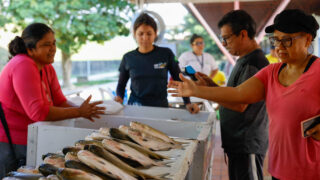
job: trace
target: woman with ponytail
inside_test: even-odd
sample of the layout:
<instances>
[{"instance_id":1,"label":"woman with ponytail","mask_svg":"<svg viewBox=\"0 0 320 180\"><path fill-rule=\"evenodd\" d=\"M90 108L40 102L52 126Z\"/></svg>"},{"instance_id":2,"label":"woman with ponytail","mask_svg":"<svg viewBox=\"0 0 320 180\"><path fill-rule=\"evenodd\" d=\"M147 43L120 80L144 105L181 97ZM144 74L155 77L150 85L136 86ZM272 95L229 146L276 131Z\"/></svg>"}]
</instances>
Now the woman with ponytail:
<instances>
[{"instance_id":1,"label":"woman with ponytail","mask_svg":"<svg viewBox=\"0 0 320 180\"><path fill-rule=\"evenodd\" d=\"M70 118L83 117L93 121L93 118L98 118L100 114L104 114L104 108L96 106L102 102L90 103L91 96L79 107L67 101L61 90L55 71L52 65L56 51L56 42L53 30L45 24L39 23L33 23L26 27L22 33L21 37L17 36L9 43L9 51L11 56L9 61L0 74L0 101L3 111L0 111L7 123L7 127L0 125L0 180L8 172L14 170L18 165L17 160L25 159L26 155L27 133L27 126L32 123L39 121L53 121L62 120ZM11 137L8 137L7 128Z\"/></svg>"}]
</instances>

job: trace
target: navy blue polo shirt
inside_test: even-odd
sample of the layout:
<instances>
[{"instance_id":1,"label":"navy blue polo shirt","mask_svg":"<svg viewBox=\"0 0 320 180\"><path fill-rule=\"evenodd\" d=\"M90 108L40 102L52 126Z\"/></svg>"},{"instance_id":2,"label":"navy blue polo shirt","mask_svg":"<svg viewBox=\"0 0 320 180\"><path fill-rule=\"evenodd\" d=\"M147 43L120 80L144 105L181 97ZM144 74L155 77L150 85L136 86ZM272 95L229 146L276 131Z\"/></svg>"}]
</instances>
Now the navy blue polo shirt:
<instances>
[{"instance_id":1,"label":"navy blue polo shirt","mask_svg":"<svg viewBox=\"0 0 320 180\"><path fill-rule=\"evenodd\" d=\"M141 53L136 49L125 54L123 58L119 68L120 74L119 81L117 89L117 95L123 98L124 94L124 90L127 82L130 77L131 79L131 93L129 101L129 104L134 102L139 105L148 106L168 107L167 94L168 70L174 80L180 80L179 77L180 69L173 53L169 48L154 46L154 48L151 52L145 53Z\"/></svg>"}]
</instances>

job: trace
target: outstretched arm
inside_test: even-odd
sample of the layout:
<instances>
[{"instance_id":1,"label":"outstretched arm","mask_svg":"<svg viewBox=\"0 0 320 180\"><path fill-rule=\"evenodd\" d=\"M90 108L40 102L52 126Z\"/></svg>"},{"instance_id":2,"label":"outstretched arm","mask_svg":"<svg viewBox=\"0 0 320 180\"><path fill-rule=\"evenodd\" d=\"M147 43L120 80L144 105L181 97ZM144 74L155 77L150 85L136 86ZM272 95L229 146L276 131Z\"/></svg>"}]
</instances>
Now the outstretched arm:
<instances>
[{"instance_id":1,"label":"outstretched arm","mask_svg":"<svg viewBox=\"0 0 320 180\"><path fill-rule=\"evenodd\" d=\"M243 83L236 87L215 87L197 86L195 82L187 79L180 73L180 78L183 82L175 81L171 81L167 87L174 89L167 92L173 93L173 96L180 97L193 96L221 103L232 103L249 104L257 102L265 98L264 84L256 77L252 77Z\"/></svg>"}]
</instances>

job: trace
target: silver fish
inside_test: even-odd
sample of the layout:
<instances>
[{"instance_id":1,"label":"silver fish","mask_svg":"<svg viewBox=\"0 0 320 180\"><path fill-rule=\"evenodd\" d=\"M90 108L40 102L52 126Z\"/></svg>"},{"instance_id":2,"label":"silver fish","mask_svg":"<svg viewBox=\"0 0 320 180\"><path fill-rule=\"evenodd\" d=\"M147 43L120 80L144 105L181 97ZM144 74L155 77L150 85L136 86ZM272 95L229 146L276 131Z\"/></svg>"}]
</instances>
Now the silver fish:
<instances>
[{"instance_id":1,"label":"silver fish","mask_svg":"<svg viewBox=\"0 0 320 180\"><path fill-rule=\"evenodd\" d=\"M102 146L112 152L116 153L126 158L128 158L137 161L145 167L149 167L153 165L157 166L161 166L164 164L157 162L156 162L148 157L148 156L144 154L125 144L115 141L111 139L106 139L102 141Z\"/></svg>"},{"instance_id":2,"label":"silver fish","mask_svg":"<svg viewBox=\"0 0 320 180\"><path fill-rule=\"evenodd\" d=\"M151 135L131 128L127 126L120 126L119 128L122 132L126 133L129 137L142 146L147 148L151 150L158 151L169 150L175 148L176 146L171 144L171 143L166 142L159 138L155 137Z\"/></svg>"},{"instance_id":3,"label":"silver fish","mask_svg":"<svg viewBox=\"0 0 320 180\"><path fill-rule=\"evenodd\" d=\"M101 178L93 174L88 173L81 170L68 168L59 168L57 172L56 171L57 176L63 180L102 180Z\"/></svg>"},{"instance_id":4,"label":"silver fish","mask_svg":"<svg viewBox=\"0 0 320 180\"><path fill-rule=\"evenodd\" d=\"M148 125L138 122L130 122L130 127L139 131L144 132L159 138L165 141L174 145L177 145L177 148L180 144L181 146L181 143L174 140L168 136L164 133Z\"/></svg>"},{"instance_id":5,"label":"silver fish","mask_svg":"<svg viewBox=\"0 0 320 180\"><path fill-rule=\"evenodd\" d=\"M159 154L150 150L149 149L132 142L123 140L113 139L114 140L127 145L135 149L144 154L148 155L150 158L158 160L169 159L169 157Z\"/></svg>"},{"instance_id":6,"label":"silver fish","mask_svg":"<svg viewBox=\"0 0 320 180\"><path fill-rule=\"evenodd\" d=\"M85 148L85 150L87 150L91 152L100 157L101 157L110 162L134 177L140 179L158 179L158 178L142 172L128 165L119 159L114 155L105 149L95 145L86 145Z\"/></svg>"},{"instance_id":7,"label":"silver fish","mask_svg":"<svg viewBox=\"0 0 320 180\"><path fill-rule=\"evenodd\" d=\"M122 170L116 166L102 158L97 156L91 152L86 150L82 150L78 152L78 157L80 161L92 168L98 171L107 175L115 178L116 179L137 180L133 177Z\"/></svg>"},{"instance_id":8,"label":"silver fish","mask_svg":"<svg viewBox=\"0 0 320 180\"><path fill-rule=\"evenodd\" d=\"M59 168L64 168L65 166L64 167L65 160L63 156L49 155L50 156L46 156L43 161L44 163L53 165Z\"/></svg>"}]
</instances>

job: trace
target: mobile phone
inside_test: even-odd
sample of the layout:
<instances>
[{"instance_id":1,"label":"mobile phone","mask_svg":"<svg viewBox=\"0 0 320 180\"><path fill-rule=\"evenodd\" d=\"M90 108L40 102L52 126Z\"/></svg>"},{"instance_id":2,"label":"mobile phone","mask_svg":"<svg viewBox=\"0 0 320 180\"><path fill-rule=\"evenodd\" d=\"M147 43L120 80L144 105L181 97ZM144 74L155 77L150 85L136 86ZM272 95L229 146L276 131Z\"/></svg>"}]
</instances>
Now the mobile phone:
<instances>
[{"instance_id":1,"label":"mobile phone","mask_svg":"<svg viewBox=\"0 0 320 180\"><path fill-rule=\"evenodd\" d=\"M186 66L185 68L185 72L184 73L188 76L194 81L198 80L197 79L195 76L196 71L195 71L193 67L189 65L190 66Z\"/></svg>"},{"instance_id":2,"label":"mobile phone","mask_svg":"<svg viewBox=\"0 0 320 180\"><path fill-rule=\"evenodd\" d=\"M304 137L308 137L308 134L307 136L306 132L314 127L320 123L320 115L316 115L318 116L315 116L306 120L305 120L301 122L302 136Z\"/></svg>"}]
</instances>

